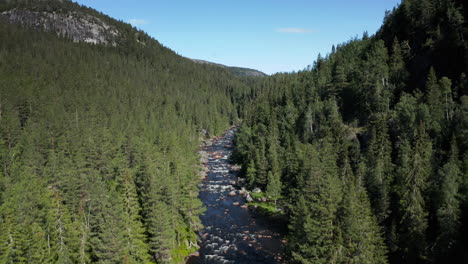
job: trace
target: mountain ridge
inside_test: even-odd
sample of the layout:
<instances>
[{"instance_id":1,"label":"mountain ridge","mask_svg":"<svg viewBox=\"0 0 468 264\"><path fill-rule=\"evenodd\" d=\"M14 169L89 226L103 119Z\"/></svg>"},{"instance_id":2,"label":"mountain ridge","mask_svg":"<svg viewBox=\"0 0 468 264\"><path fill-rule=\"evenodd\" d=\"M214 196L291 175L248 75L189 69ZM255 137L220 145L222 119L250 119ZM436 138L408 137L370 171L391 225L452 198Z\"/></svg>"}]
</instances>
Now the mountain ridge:
<instances>
[{"instance_id":1,"label":"mountain ridge","mask_svg":"<svg viewBox=\"0 0 468 264\"><path fill-rule=\"evenodd\" d=\"M42 1L34 1L20 0L13 3L11 1L3 0L0 3L0 18L6 19L9 23L18 24L36 30L40 30L56 33L58 36L70 39L74 42L82 42L92 44L98 44L107 45L115 47L119 45L126 45L125 42L134 41L142 45L148 45L147 38L155 40L158 45L162 45L153 37L149 36L144 32L123 21L116 20L98 11L93 9L68 0ZM237 77L264 77L268 75L258 70L235 66L228 66L203 60L189 58L180 56L199 64L206 64L223 68L229 71Z\"/></svg>"},{"instance_id":2,"label":"mountain ridge","mask_svg":"<svg viewBox=\"0 0 468 264\"><path fill-rule=\"evenodd\" d=\"M255 77L265 77L269 75L267 74L255 69L245 68L246 67L229 66L222 64L212 62L204 60L198 59L194 59L188 58L191 60L197 63L202 64L207 64L216 66L229 69L232 72L236 75L240 76Z\"/></svg>"}]
</instances>

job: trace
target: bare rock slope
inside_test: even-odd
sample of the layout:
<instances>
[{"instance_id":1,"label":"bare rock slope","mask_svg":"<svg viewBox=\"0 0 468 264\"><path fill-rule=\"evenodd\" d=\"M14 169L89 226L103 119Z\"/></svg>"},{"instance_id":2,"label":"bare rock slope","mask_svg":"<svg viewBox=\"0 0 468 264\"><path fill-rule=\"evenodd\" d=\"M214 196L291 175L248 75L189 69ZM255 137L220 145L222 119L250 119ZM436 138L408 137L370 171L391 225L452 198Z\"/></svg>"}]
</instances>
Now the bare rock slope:
<instances>
[{"instance_id":1,"label":"bare rock slope","mask_svg":"<svg viewBox=\"0 0 468 264\"><path fill-rule=\"evenodd\" d=\"M28 27L55 33L61 36L70 38L75 42L83 42L97 44L102 44L115 46L120 35L119 31L113 27L107 24L98 18L87 14L75 12L57 13L30 11L32 10L20 10L14 9L0 13L0 17L4 18L11 23L19 24Z\"/></svg>"}]
</instances>

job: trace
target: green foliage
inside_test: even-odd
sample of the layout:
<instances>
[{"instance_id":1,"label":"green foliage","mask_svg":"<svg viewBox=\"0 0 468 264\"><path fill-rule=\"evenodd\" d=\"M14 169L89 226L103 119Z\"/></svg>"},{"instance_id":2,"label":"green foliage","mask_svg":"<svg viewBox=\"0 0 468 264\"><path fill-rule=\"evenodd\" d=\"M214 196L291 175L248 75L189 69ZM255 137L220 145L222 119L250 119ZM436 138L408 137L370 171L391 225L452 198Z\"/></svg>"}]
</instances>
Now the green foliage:
<instances>
[{"instance_id":1,"label":"green foliage","mask_svg":"<svg viewBox=\"0 0 468 264\"><path fill-rule=\"evenodd\" d=\"M130 26L68 1L23 1L0 6L3 11L13 6L39 11L74 12L95 16L118 28L123 37L116 48L72 42L47 33L31 31L0 21L0 77L0 263L146 263L181 262L187 253L192 251L197 239L196 231L202 227L198 216L204 211L198 197L198 158L196 153L201 130L206 129L211 134L218 134L238 119L242 111L241 100L247 101L252 91L226 69L208 65L203 66L181 57Z\"/></svg>"},{"instance_id":2,"label":"green foliage","mask_svg":"<svg viewBox=\"0 0 468 264\"><path fill-rule=\"evenodd\" d=\"M341 216L342 244L339 253L340 262L345 263L387 263L386 249L377 220L370 209L370 204L364 187L358 182L355 183L350 181L345 188L345 196L341 206L342 210Z\"/></svg>"},{"instance_id":3,"label":"green foliage","mask_svg":"<svg viewBox=\"0 0 468 264\"><path fill-rule=\"evenodd\" d=\"M283 212L289 223L288 249L293 263L458 263L466 259L466 238L462 237L468 206L468 106L466 70L466 5L450 0L403 0L400 6L386 15L383 26L375 36L364 35L337 46L325 57L319 55L313 66L296 73L275 75L264 78L237 78L227 69L213 65L198 64L176 55L142 32L70 1L21 1L0 1L1 12L15 7L47 12L90 14L117 28L122 34L115 47L93 46L67 41L50 34L30 31L0 22L0 214L0 263L155 263L180 262L189 252L201 225L198 216L203 210L197 195L197 148L201 130L213 135L242 118L243 123L237 135L234 161L241 163L249 187L262 187L275 203L261 203L266 212L276 210L276 199L287 208Z\"/></svg>"},{"instance_id":4,"label":"green foliage","mask_svg":"<svg viewBox=\"0 0 468 264\"><path fill-rule=\"evenodd\" d=\"M237 144L238 162L242 163L251 186L264 186L264 175L268 172L267 191L270 183L275 182L276 174L268 169L279 167L282 190L281 202L288 204L287 216L289 220L289 252L293 263L431 263L462 262L466 257L466 239L462 238L467 212L467 194L468 104L466 92L466 26L462 8L467 8L452 0L430 0L418 1L404 0L398 8L386 14L383 26L375 36L364 36L333 47L332 52L324 57L319 55L313 66L296 73L271 75L254 85L255 101L248 106ZM461 152L454 156L456 148Z\"/></svg>"}]
</instances>

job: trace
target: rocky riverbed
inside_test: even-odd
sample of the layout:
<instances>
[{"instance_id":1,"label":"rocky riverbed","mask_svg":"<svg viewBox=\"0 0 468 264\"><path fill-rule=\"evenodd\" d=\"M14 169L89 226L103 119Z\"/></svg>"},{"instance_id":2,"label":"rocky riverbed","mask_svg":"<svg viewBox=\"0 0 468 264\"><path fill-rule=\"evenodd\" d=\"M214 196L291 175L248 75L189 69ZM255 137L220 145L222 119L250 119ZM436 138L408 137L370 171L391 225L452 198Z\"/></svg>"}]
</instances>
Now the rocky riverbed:
<instances>
[{"instance_id":1,"label":"rocky riverbed","mask_svg":"<svg viewBox=\"0 0 468 264\"><path fill-rule=\"evenodd\" d=\"M199 235L199 242L200 248L198 257L192 257L189 262L201 264L216 263L283 263L281 255L283 248L283 242L280 234L273 225L268 224L268 220L256 215L248 209L246 202L247 192L242 191L237 167L229 163L229 159L232 152L235 133L235 128L231 128L222 136L211 141L201 149L201 154L205 169L202 176L204 178L200 187L200 198L207 210L201 218L204 228Z\"/></svg>"}]
</instances>

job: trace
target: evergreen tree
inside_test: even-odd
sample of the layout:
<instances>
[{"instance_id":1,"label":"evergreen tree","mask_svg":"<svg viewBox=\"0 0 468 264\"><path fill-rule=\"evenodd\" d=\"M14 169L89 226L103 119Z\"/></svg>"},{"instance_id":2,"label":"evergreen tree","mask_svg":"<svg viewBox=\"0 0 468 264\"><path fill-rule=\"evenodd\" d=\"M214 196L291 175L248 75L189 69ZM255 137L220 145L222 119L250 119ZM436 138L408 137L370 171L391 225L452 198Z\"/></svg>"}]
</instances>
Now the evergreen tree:
<instances>
[{"instance_id":1,"label":"evergreen tree","mask_svg":"<svg viewBox=\"0 0 468 264\"><path fill-rule=\"evenodd\" d=\"M337 185L335 175L329 175L329 168L325 164L321 164L314 146L308 146L306 152L303 168L303 180L302 189L296 199L296 203L292 210L290 229L290 244L292 256L294 260L300 263L328 263L333 261L336 247L335 235L336 231L335 222L337 207L336 191Z\"/></svg>"},{"instance_id":2,"label":"evergreen tree","mask_svg":"<svg viewBox=\"0 0 468 264\"><path fill-rule=\"evenodd\" d=\"M141 221L141 210L133 178L133 172L128 169L126 169L121 176L121 188L124 210L124 222L126 233L124 236L125 241L127 241L124 259L125 263L144 263L149 262L149 258L147 242L145 230Z\"/></svg>"},{"instance_id":3,"label":"evergreen tree","mask_svg":"<svg viewBox=\"0 0 468 264\"><path fill-rule=\"evenodd\" d=\"M389 81L393 88L393 97L398 98L405 89L406 82L409 74L406 69L406 67L402 50L401 45L396 36L393 41L392 48L392 54L390 58L389 69Z\"/></svg>"},{"instance_id":4,"label":"evergreen tree","mask_svg":"<svg viewBox=\"0 0 468 264\"><path fill-rule=\"evenodd\" d=\"M386 252L386 247L382 238L380 229L375 218L372 213L369 200L364 187L360 185L359 181L355 182L353 178L349 180L344 190L346 194L341 207L342 213L341 220L342 238L341 263L387 263Z\"/></svg>"},{"instance_id":5,"label":"evergreen tree","mask_svg":"<svg viewBox=\"0 0 468 264\"><path fill-rule=\"evenodd\" d=\"M246 174L246 178L248 186L254 186L255 181L256 177L256 169L254 160L252 159L249 164L247 168Z\"/></svg>"},{"instance_id":6,"label":"evergreen tree","mask_svg":"<svg viewBox=\"0 0 468 264\"><path fill-rule=\"evenodd\" d=\"M443 100L444 110L444 118L447 123L453 119L454 111L454 103L452 97L452 83L450 79L446 77L444 77L440 79L439 84L441 91Z\"/></svg>"},{"instance_id":7,"label":"evergreen tree","mask_svg":"<svg viewBox=\"0 0 468 264\"><path fill-rule=\"evenodd\" d=\"M368 154L367 159L368 162L367 167L367 176L366 183L369 190L370 199L372 203L372 207L378 219L379 223L383 223L388 217L390 208L390 187L393 180L393 167L391 161L391 147L388 135L388 131L385 116L382 115L377 118L372 129L371 139L369 145L367 153Z\"/></svg>"},{"instance_id":8,"label":"evergreen tree","mask_svg":"<svg viewBox=\"0 0 468 264\"><path fill-rule=\"evenodd\" d=\"M423 125L420 125L417 130L414 145L410 153L408 147L401 149L400 160L400 173L402 180L402 191L400 200L401 212L402 217L401 222L400 243L403 248L405 261L416 262L425 259L427 252L425 252L427 243L426 230L428 226L426 204L424 197L431 171L432 145L426 132Z\"/></svg>"},{"instance_id":9,"label":"evergreen tree","mask_svg":"<svg viewBox=\"0 0 468 264\"><path fill-rule=\"evenodd\" d=\"M281 181L278 173L275 173L275 174L271 171L269 171L268 174L268 183L266 189L266 191L267 195L273 199L276 205L277 200L281 195Z\"/></svg>"},{"instance_id":10,"label":"evergreen tree","mask_svg":"<svg viewBox=\"0 0 468 264\"><path fill-rule=\"evenodd\" d=\"M441 129L441 123L444 117L444 109L441 91L440 87L438 83L437 78L435 71L432 66L429 71L426 83L426 98L427 103L430 107L430 113L432 117L431 123L427 125L429 125L429 129L433 131L434 135L440 133Z\"/></svg>"},{"instance_id":11,"label":"evergreen tree","mask_svg":"<svg viewBox=\"0 0 468 264\"><path fill-rule=\"evenodd\" d=\"M446 254L451 252L457 241L460 225L460 204L458 197L460 178L461 172L458 163L458 151L455 138L453 136L451 144L451 152L448 160L438 173L441 180L440 191L438 200L439 204L437 211L438 226L439 230L437 247L439 256L447 257Z\"/></svg>"}]
</instances>

